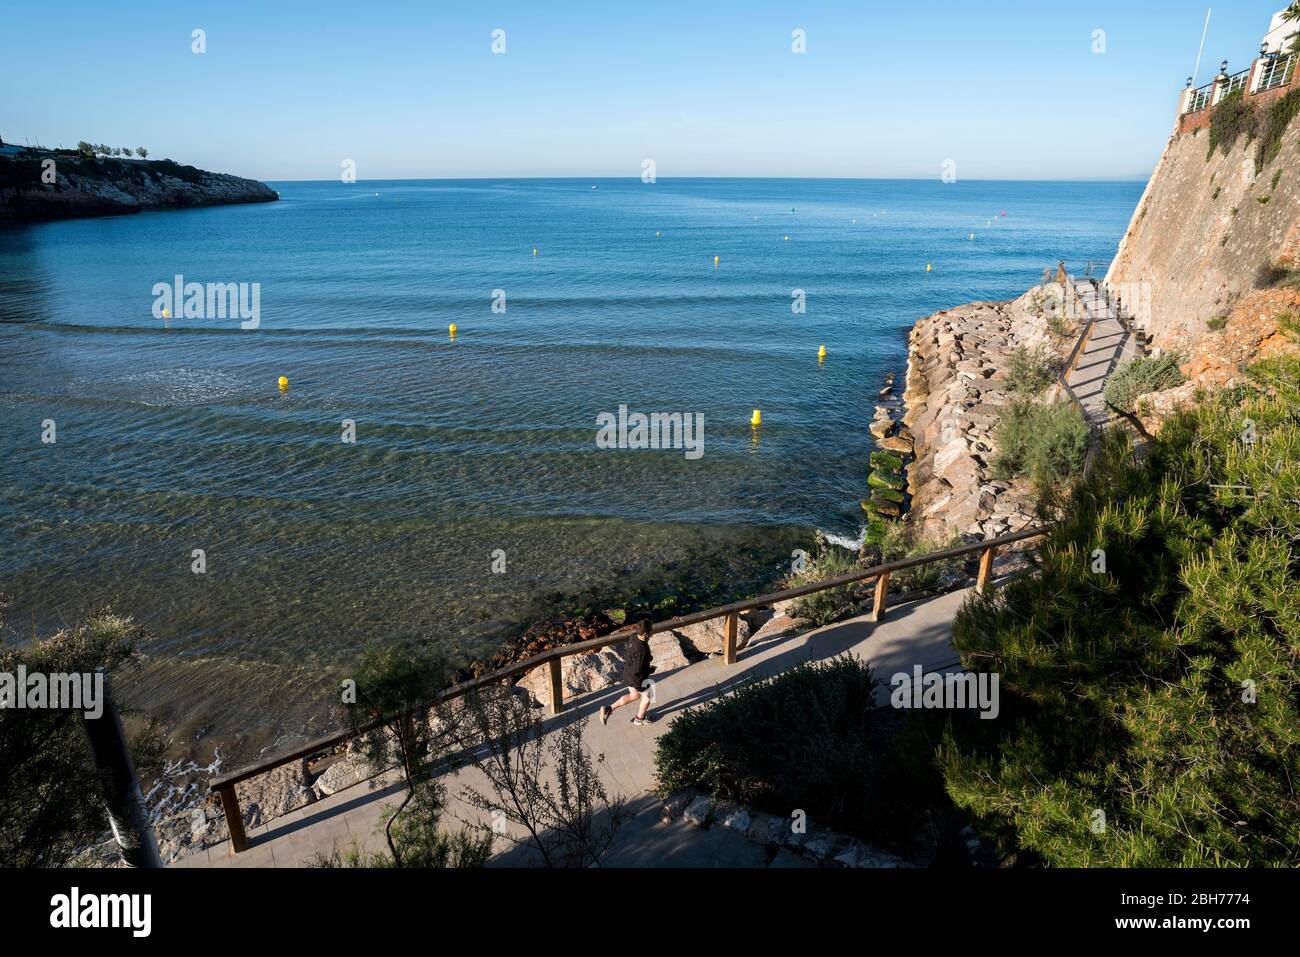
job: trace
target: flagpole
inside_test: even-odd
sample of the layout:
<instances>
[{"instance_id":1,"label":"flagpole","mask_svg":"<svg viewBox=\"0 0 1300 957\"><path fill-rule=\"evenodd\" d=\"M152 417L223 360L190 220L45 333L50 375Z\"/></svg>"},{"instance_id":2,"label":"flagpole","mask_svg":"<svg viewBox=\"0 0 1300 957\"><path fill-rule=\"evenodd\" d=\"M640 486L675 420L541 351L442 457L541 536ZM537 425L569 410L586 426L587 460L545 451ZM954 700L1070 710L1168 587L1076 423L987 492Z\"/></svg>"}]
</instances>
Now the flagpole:
<instances>
[{"instance_id":1,"label":"flagpole","mask_svg":"<svg viewBox=\"0 0 1300 957\"><path fill-rule=\"evenodd\" d=\"M1199 66L1202 58L1205 41L1208 34L1208 26L1213 8L1207 8L1207 13L1200 45L1193 74L1193 89L1197 86L1199 78Z\"/></svg>"}]
</instances>

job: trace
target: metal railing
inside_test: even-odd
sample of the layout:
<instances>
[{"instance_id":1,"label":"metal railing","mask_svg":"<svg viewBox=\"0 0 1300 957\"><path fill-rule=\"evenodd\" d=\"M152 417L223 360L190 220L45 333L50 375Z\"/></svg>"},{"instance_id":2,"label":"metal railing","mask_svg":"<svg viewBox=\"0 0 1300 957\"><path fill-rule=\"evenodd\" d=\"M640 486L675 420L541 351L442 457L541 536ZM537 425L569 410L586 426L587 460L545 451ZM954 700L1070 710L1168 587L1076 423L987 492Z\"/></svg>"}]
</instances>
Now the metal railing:
<instances>
[{"instance_id":1,"label":"metal railing","mask_svg":"<svg viewBox=\"0 0 1300 957\"><path fill-rule=\"evenodd\" d=\"M925 565L978 555L979 561L975 589L981 592L993 587L992 565L997 551L1005 546L1044 535L1053 527L1045 524L986 540L862 569L819 582L808 584L697 612L654 624L652 633L676 630L721 618L725 619L722 661L729 666L737 662L737 639L740 613L843 586L874 580L873 620L882 621L887 611L890 574ZM241 853L249 847L235 785L289 764L303 763L312 756L338 748L373 727L361 731L341 730L211 779L208 789L220 799L229 831L232 853ZM564 711L562 659L591 652L627 640L633 633L631 629L621 629L604 636L551 649L520 662L445 689L428 707L441 705L482 688L500 684L543 665L547 665L550 712L554 715Z\"/></svg>"},{"instance_id":2,"label":"metal railing","mask_svg":"<svg viewBox=\"0 0 1300 957\"><path fill-rule=\"evenodd\" d=\"M1253 67L1229 76L1225 81L1221 81L1224 87L1221 99L1226 97L1238 91L1245 90L1253 69Z\"/></svg>"},{"instance_id":3,"label":"metal railing","mask_svg":"<svg viewBox=\"0 0 1300 957\"><path fill-rule=\"evenodd\" d=\"M1205 109L1209 106L1213 95L1214 83L1210 83L1202 87L1197 88L1193 90L1189 98L1187 107L1184 111L1184 115L1199 112Z\"/></svg>"},{"instance_id":4,"label":"metal railing","mask_svg":"<svg viewBox=\"0 0 1300 957\"><path fill-rule=\"evenodd\" d=\"M1295 52L1270 58L1261 70L1260 79L1254 91L1256 95L1288 84L1292 78L1298 55Z\"/></svg>"}]
</instances>

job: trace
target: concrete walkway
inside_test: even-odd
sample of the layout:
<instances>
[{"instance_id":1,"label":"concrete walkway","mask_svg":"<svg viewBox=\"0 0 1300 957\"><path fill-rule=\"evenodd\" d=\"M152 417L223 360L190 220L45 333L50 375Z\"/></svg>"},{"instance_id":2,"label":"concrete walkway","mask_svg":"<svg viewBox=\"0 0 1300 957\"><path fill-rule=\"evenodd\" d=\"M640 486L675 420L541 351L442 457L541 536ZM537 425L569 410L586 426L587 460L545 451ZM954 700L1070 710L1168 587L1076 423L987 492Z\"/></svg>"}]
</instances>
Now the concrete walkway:
<instances>
[{"instance_id":1,"label":"concrete walkway","mask_svg":"<svg viewBox=\"0 0 1300 957\"><path fill-rule=\"evenodd\" d=\"M608 792L626 797L633 817L622 829L605 864L629 866L807 866L805 860L783 849L770 858L766 849L721 826L702 832L677 821L665 825L660 819L661 802L654 794L654 741L686 708L712 701L741 682L771 676L808 660L825 660L846 652L871 664L882 685L877 704L887 705L890 676L919 664L925 673L961 670L951 642L952 621L969 589L891 607L880 624L865 615L800 634L785 632L750 642L731 667L717 657L655 676L657 722L641 727L631 725L632 706L618 710L604 727L596 717L599 707L622 695L620 687L571 698L563 715L545 719L548 724L573 720L587 721L586 745L593 754L605 754L600 773ZM328 854L335 845L344 850L354 841L370 851L384 848L379 830L383 806L399 803L404 785L390 774L370 783L360 783L247 832L252 846L241 854L231 855L228 841L176 862L177 867L296 867L309 865L317 854ZM487 791L485 780L470 767L444 778L449 802L443 825L454 828L457 819L476 824L485 818L459 798L465 786ZM533 863L499 837L493 864L506 866Z\"/></svg>"},{"instance_id":2,"label":"concrete walkway","mask_svg":"<svg viewBox=\"0 0 1300 957\"><path fill-rule=\"evenodd\" d=\"M1104 400L1105 379L1120 366L1136 358L1141 354L1136 338L1118 315L1114 306L1101 292L1094 282L1076 279L1075 288L1089 316L1095 320L1092 333L1074 369L1066 379L1078 398L1093 426L1103 427L1110 423L1113 415Z\"/></svg>"}]
</instances>

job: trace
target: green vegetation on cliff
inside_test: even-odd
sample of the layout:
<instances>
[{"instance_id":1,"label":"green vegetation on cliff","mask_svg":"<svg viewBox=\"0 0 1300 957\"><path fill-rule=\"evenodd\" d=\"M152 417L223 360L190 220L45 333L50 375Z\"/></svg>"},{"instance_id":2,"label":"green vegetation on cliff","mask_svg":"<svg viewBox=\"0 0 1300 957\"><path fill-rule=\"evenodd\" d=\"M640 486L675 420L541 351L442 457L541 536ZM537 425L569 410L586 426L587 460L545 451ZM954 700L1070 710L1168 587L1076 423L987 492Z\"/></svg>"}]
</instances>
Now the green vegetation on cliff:
<instances>
[{"instance_id":1,"label":"green vegetation on cliff","mask_svg":"<svg viewBox=\"0 0 1300 957\"><path fill-rule=\"evenodd\" d=\"M1227 155L1244 136L1247 143L1256 143L1255 163L1256 173L1261 172L1276 159L1282 147L1283 135L1291 123L1300 112L1300 88L1295 90L1261 108L1253 107L1241 90L1237 90L1222 99L1212 110L1209 131L1209 147L1206 159L1211 159L1218 150Z\"/></svg>"},{"instance_id":2,"label":"green vegetation on cliff","mask_svg":"<svg viewBox=\"0 0 1300 957\"><path fill-rule=\"evenodd\" d=\"M1135 460L1123 434L1109 434L1096 468L1075 491L1069 510L1043 547L1039 572L969 601L955 623L955 643L969 666L1001 674L1004 707L996 728L950 732L939 754L951 797L1018 846L1060 866L1156 866L1295 865L1300 838L1300 675L1294 662L1300 635L1300 421L1296 413L1300 361L1289 355L1256 372L1262 381L1279 381L1283 388L1264 392L1225 391L1167 421L1142 462Z\"/></svg>"}]
</instances>

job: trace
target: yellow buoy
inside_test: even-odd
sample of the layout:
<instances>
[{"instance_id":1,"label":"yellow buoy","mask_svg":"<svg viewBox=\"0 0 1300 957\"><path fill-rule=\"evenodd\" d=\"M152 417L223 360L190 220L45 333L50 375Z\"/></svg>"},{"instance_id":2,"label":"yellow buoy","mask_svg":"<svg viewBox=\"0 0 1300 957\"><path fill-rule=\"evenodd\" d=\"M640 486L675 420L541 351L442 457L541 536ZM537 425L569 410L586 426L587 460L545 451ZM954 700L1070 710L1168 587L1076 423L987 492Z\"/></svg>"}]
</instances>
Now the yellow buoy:
<instances>
[{"instance_id":1,"label":"yellow buoy","mask_svg":"<svg viewBox=\"0 0 1300 957\"><path fill-rule=\"evenodd\" d=\"M457 325L455 323L451 323L448 328L450 336L454 338L456 336L458 329Z\"/></svg>"},{"instance_id":2,"label":"yellow buoy","mask_svg":"<svg viewBox=\"0 0 1300 957\"><path fill-rule=\"evenodd\" d=\"M164 306L162 313L163 318L168 319L170 318L170 310Z\"/></svg>"},{"instance_id":3,"label":"yellow buoy","mask_svg":"<svg viewBox=\"0 0 1300 957\"><path fill-rule=\"evenodd\" d=\"M289 385L289 381L287 377L282 374L278 379L278 385L279 389L283 391L287 390Z\"/></svg>"},{"instance_id":4,"label":"yellow buoy","mask_svg":"<svg viewBox=\"0 0 1300 957\"><path fill-rule=\"evenodd\" d=\"M784 239L785 241L789 241L789 236L785 234Z\"/></svg>"},{"instance_id":5,"label":"yellow buoy","mask_svg":"<svg viewBox=\"0 0 1300 957\"><path fill-rule=\"evenodd\" d=\"M714 259L714 263L716 267L719 263L719 256L715 255Z\"/></svg>"},{"instance_id":6,"label":"yellow buoy","mask_svg":"<svg viewBox=\"0 0 1300 957\"><path fill-rule=\"evenodd\" d=\"M532 256L537 256L538 254L538 250L535 246L532 251Z\"/></svg>"},{"instance_id":7,"label":"yellow buoy","mask_svg":"<svg viewBox=\"0 0 1300 957\"><path fill-rule=\"evenodd\" d=\"M818 357L819 361L824 361L826 354L826 348L823 344L819 348Z\"/></svg>"},{"instance_id":8,"label":"yellow buoy","mask_svg":"<svg viewBox=\"0 0 1300 957\"><path fill-rule=\"evenodd\" d=\"M761 426L761 413L759 409L754 409L751 419L751 426Z\"/></svg>"},{"instance_id":9,"label":"yellow buoy","mask_svg":"<svg viewBox=\"0 0 1300 957\"><path fill-rule=\"evenodd\" d=\"M927 273L932 272L932 264L927 264L927 268L926 269Z\"/></svg>"}]
</instances>

